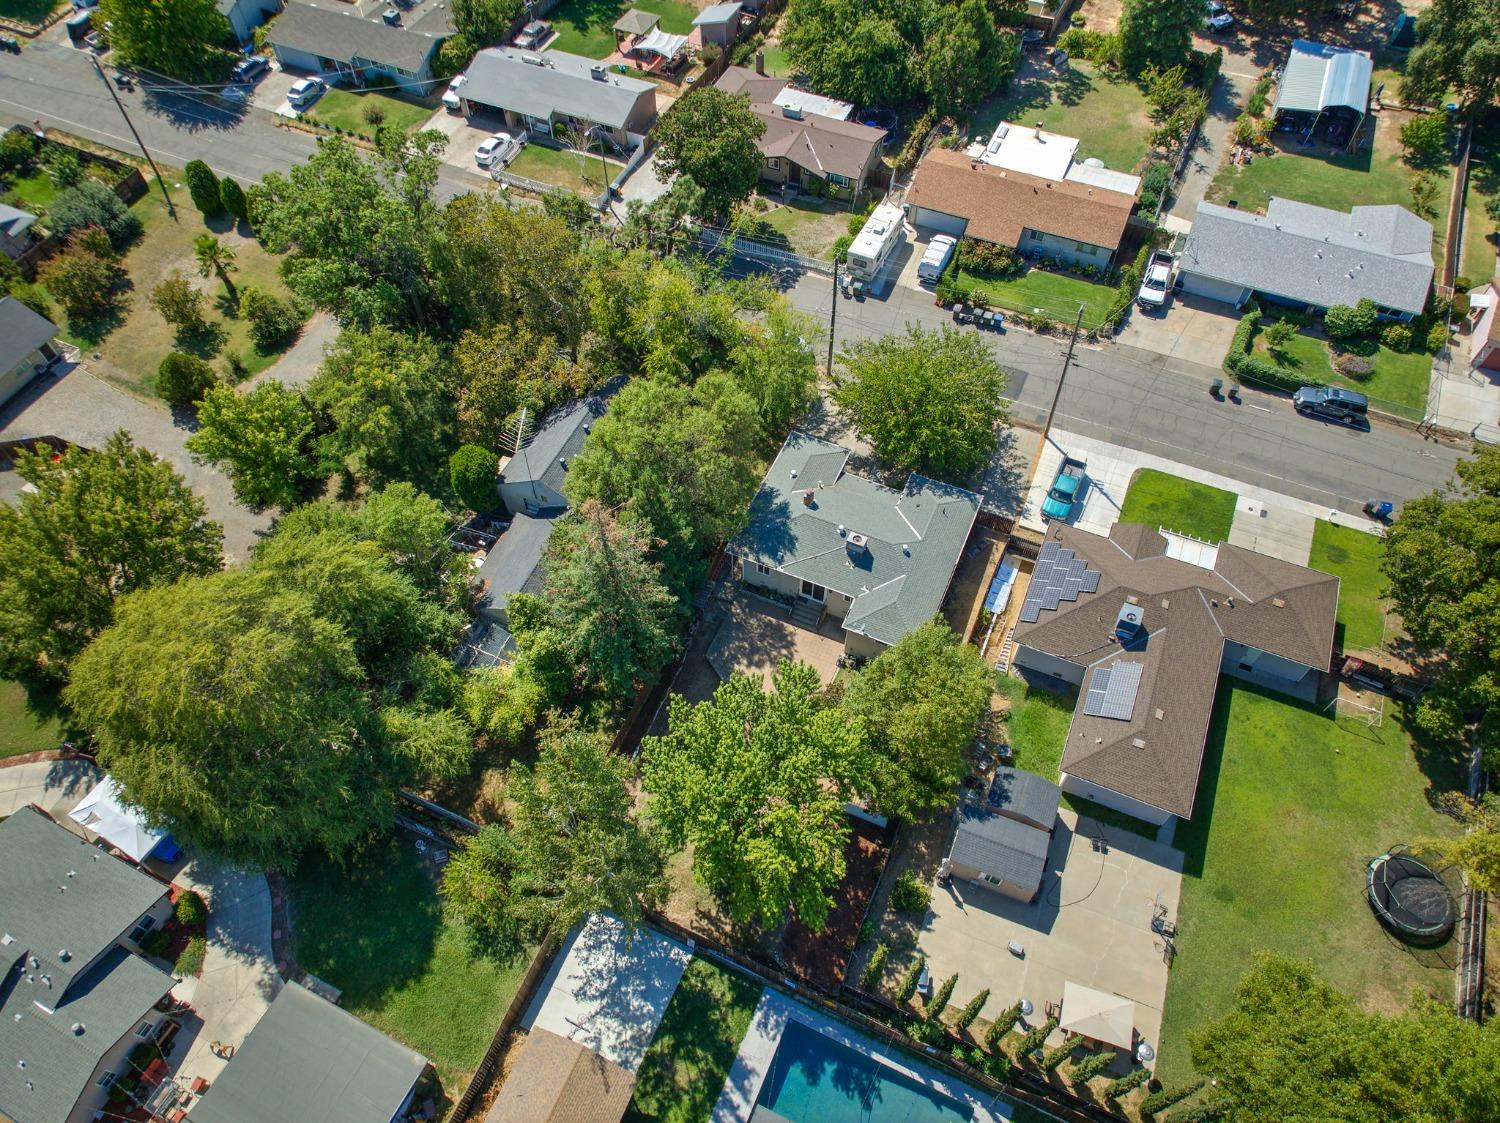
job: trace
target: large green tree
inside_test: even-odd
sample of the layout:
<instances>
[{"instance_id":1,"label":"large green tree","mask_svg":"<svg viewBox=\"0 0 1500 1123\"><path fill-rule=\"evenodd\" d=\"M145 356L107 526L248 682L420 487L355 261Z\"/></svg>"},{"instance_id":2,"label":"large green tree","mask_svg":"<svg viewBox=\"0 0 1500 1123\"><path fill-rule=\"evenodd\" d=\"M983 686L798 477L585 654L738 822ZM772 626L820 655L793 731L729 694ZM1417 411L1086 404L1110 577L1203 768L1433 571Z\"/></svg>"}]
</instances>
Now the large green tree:
<instances>
[{"instance_id":1,"label":"large green tree","mask_svg":"<svg viewBox=\"0 0 1500 1123\"><path fill-rule=\"evenodd\" d=\"M454 444L454 400L447 382L446 364L438 345L428 337L405 333L378 324L366 331L346 328L328 349L322 368L307 387L307 398L316 409L326 412L334 428L319 441L329 457L339 460L357 481L377 486L400 479L431 487L446 477L446 460Z\"/></svg>"},{"instance_id":2,"label":"large green tree","mask_svg":"<svg viewBox=\"0 0 1500 1123\"><path fill-rule=\"evenodd\" d=\"M1368 1013L1321 978L1309 962L1261 953L1238 987L1234 1007L1227 1015L1189 1034L1195 1068L1216 1081L1215 1097L1230 1096L1234 1105L1223 1118L1232 1123L1258 1123L1271 1120L1314 1120L1338 1123L1385 1123L1397 1119L1414 1123L1473 1123L1500 1117L1500 1083L1493 1078L1500 1065L1500 1027L1463 1020L1436 1002L1426 1000L1395 1016Z\"/></svg>"},{"instance_id":3,"label":"large green tree","mask_svg":"<svg viewBox=\"0 0 1500 1123\"><path fill-rule=\"evenodd\" d=\"M863 104L902 104L911 98L920 84L920 50L934 10L933 0L797 0L782 19L780 39L798 72L807 74L813 88L830 95Z\"/></svg>"},{"instance_id":4,"label":"large green tree","mask_svg":"<svg viewBox=\"0 0 1500 1123\"><path fill-rule=\"evenodd\" d=\"M1416 844L1421 850L1434 853L1440 863L1456 865L1464 872L1470 885L1482 893L1500 893L1500 795L1490 791L1478 802L1448 792L1450 809L1465 827L1460 834L1418 840Z\"/></svg>"},{"instance_id":5,"label":"large green tree","mask_svg":"<svg viewBox=\"0 0 1500 1123\"><path fill-rule=\"evenodd\" d=\"M994 686L993 673L973 646L961 643L940 617L908 633L850 680L842 703L845 710L860 719L868 733L870 750L867 792L876 811L909 821L935 808L951 805L966 770L965 748L972 743L989 709Z\"/></svg>"},{"instance_id":6,"label":"large green tree","mask_svg":"<svg viewBox=\"0 0 1500 1123\"><path fill-rule=\"evenodd\" d=\"M1140 75L1150 66L1169 68L1186 62L1191 54L1193 34L1204 25L1206 8L1202 0L1124 0L1118 30L1121 66L1131 75Z\"/></svg>"},{"instance_id":7,"label":"large green tree","mask_svg":"<svg viewBox=\"0 0 1500 1123\"><path fill-rule=\"evenodd\" d=\"M767 436L779 438L816 397L818 369L814 345L821 335L821 327L809 316L795 310L783 298L777 297L761 322L751 326L751 336L731 353L730 367L736 382L755 402L762 429Z\"/></svg>"},{"instance_id":8,"label":"large green tree","mask_svg":"<svg viewBox=\"0 0 1500 1123\"><path fill-rule=\"evenodd\" d=\"M871 441L879 457L896 467L960 480L984 465L996 449L997 429L1009 419L1001 397L1007 375L984 340L977 335L945 326L934 331L909 323L905 336L889 335L851 342L839 355L847 374L833 396L861 436Z\"/></svg>"},{"instance_id":9,"label":"large green tree","mask_svg":"<svg viewBox=\"0 0 1500 1123\"><path fill-rule=\"evenodd\" d=\"M218 47L231 39L231 27L214 0L100 0L95 25L109 24L110 47L119 59L187 81L205 81L227 72L229 56Z\"/></svg>"},{"instance_id":10,"label":"large green tree","mask_svg":"<svg viewBox=\"0 0 1500 1123\"><path fill-rule=\"evenodd\" d=\"M442 891L447 907L484 946L509 949L522 939L562 936L595 912L610 911L632 931L641 923L643 907L659 907L665 898L664 857L654 831L635 819L629 785L633 772L627 759L611 753L605 737L566 721L543 732L534 769L516 763L508 773L506 822L489 825L454 856L444 874Z\"/></svg>"},{"instance_id":11,"label":"large green tree","mask_svg":"<svg viewBox=\"0 0 1500 1123\"><path fill-rule=\"evenodd\" d=\"M941 115L960 115L970 112L987 96L1014 74L1019 62L1019 39L998 29L995 16L984 0L960 0L954 4L938 6L924 45L922 63L924 79L933 108Z\"/></svg>"},{"instance_id":12,"label":"large green tree","mask_svg":"<svg viewBox=\"0 0 1500 1123\"><path fill-rule=\"evenodd\" d=\"M16 473L36 490L21 496L18 507L0 503L0 674L11 679L60 681L67 676L70 663L113 617L116 598L138 589L212 572L221 566L221 528L206 518L206 507L169 464L135 446L122 430L95 451L71 447L56 460L22 451L16 458Z\"/></svg>"},{"instance_id":13,"label":"large green tree","mask_svg":"<svg viewBox=\"0 0 1500 1123\"><path fill-rule=\"evenodd\" d=\"M1500 7L1491 0L1436 0L1421 12L1417 23L1419 43L1409 56L1401 84L1401 98L1408 104L1441 104L1451 88L1457 90L1464 105L1479 110L1493 103L1500 85Z\"/></svg>"},{"instance_id":14,"label":"large green tree","mask_svg":"<svg viewBox=\"0 0 1500 1123\"><path fill-rule=\"evenodd\" d=\"M860 787L863 730L843 712L820 704L818 673L809 665L786 663L777 670L769 693L758 679L736 674L720 686L710 700L695 705L676 695L671 699L668 734L642 742L643 786L652 796L647 810L673 848L692 843L694 873L738 923L758 920L773 927L783 920L788 906L814 931L824 927L831 905L830 893L846 873L843 850L849 834L843 805Z\"/></svg>"},{"instance_id":15,"label":"large green tree","mask_svg":"<svg viewBox=\"0 0 1500 1123\"><path fill-rule=\"evenodd\" d=\"M522 0L452 0L451 13L454 25L459 33L478 49L501 45L510 26L522 9Z\"/></svg>"},{"instance_id":16,"label":"large green tree","mask_svg":"<svg viewBox=\"0 0 1500 1123\"><path fill-rule=\"evenodd\" d=\"M1488 446L1457 466L1457 480L1447 487L1406 503L1386 536L1384 565L1394 603L1412 640L1431 656L1432 687L1424 693L1415 711L1418 722L1433 735L1448 739L1462 738L1472 709L1488 712L1482 728L1487 745L1495 745L1500 724L1500 568L1500 448Z\"/></svg>"},{"instance_id":17,"label":"large green tree","mask_svg":"<svg viewBox=\"0 0 1500 1123\"><path fill-rule=\"evenodd\" d=\"M653 132L657 145L656 160L659 170L669 176L684 175L701 190L699 217L712 218L727 215L734 204L748 197L759 180L764 160L756 143L765 131L765 123L750 110L748 99L712 86L694 91L660 117Z\"/></svg>"},{"instance_id":18,"label":"large green tree","mask_svg":"<svg viewBox=\"0 0 1500 1123\"><path fill-rule=\"evenodd\" d=\"M586 392L586 371L570 363L552 335L539 333L522 323L495 325L486 329L465 331L453 348L453 376L456 383L458 436L463 441L494 449L507 448L514 433L514 416L520 408L527 407L533 422L550 408Z\"/></svg>"},{"instance_id":19,"label":"large green tree","mask_svg":"<svg viewBox=\"0 0 1500 1123\"><path fill-rule=\"evenodd\" d=\"M217 466L228 475L237 499L248 506L289 508L306 498L320 471L313 449L314 416L301 395L272 379L243 394L226 385L209 390L198 408L199 429L185 443L196 461Z\"/></svg>"}]
</instances>

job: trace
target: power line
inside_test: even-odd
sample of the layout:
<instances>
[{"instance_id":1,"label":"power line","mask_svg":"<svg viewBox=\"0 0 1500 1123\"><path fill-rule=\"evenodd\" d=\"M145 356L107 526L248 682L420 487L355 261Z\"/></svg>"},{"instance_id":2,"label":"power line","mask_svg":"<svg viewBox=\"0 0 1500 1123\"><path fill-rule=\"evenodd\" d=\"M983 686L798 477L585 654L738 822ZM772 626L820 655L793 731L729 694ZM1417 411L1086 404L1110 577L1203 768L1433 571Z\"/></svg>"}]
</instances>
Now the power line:
<instances>
[{"instance_id":1,"label":"power line","mask_svg":"<svg viewBox=\"0 0 1500 1123\"><path fill-rule=\"evenodd\" d=\"M90 58L99 77L110 94L142 152L152 169L164 198L170 216L176 221L177 217L175 208L159 169L119 98L97 57L90 53Z\"/></svg>"}]
</instances>

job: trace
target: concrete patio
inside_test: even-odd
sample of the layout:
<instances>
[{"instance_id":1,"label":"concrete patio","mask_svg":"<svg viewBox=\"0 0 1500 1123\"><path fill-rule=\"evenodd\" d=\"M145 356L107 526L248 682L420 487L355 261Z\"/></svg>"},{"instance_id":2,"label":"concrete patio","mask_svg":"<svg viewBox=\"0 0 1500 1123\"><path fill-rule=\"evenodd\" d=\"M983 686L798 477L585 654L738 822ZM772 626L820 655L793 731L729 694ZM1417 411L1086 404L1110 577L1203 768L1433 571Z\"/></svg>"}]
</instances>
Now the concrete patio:
<instances>
[{"instance_id":1,"label":"concrete patio","mask_svg":"<svg viewBox=\"0 0 1500 1123\"><path fill-rule=\"evenodd\" d=\"M736 673L758 678L768 686L776 668L786 660L805 662L814 667L825 685L832 682L838 671L838 661L844 653L842 630L836 622L825 620L817 631L793 624L789 618L791 609L748 593L742 593L731 602L725 618L707 651L707 660L722 680Z\"/></svg>"},{"instance_id":2,"label":"concrete patio","mask_svg":"<svg viewBox=\"0 0 1500 1123\"><path fill-rule=\"evenodd\" d=\"M1037 1012L1032 1024L1041 1022L1046 1003L1060 1001L1066 980L1131 999L1136 1003L1136 1029L1141 1039L1158 1046L1168 971L1162 938L1150 929L1154 907L1159 902L1176 920L1184 856L1174 848L1063 810L1054 833L1042 886L1035 903L1025 904L956 879L947 886L933 885L931 905L917 940L935 981L959 975L951 1001L958 1008L984 988L992 991L988 1007L993 1012L1022 997L1031 1000ZM1012 940L1025 950L1019 957L1007 949ZM1104 839L1104 850L1094 850L1095 839Z\"/></svg>"}]
</instances>

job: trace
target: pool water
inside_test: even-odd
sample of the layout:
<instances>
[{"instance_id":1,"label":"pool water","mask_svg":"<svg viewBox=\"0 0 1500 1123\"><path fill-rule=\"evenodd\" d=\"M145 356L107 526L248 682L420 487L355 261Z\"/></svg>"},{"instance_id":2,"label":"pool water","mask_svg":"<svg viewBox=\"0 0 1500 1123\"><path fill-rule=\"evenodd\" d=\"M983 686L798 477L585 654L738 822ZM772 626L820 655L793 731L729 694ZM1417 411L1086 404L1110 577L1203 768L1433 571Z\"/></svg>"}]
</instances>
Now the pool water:
<instances>
[{"instance_id":1,"label":"pool water","mask_svg":"<svg viewBox=\"0 0 1500 1123\"><path fill-rule=\"evenodd\" d=\"M972 1118L969 1108L923 1086L900 1073L796 1021L789 1021L780 1039L770 1069L756 1102L792 1123L966 1123Z\"/></svg>"}]
</instances>

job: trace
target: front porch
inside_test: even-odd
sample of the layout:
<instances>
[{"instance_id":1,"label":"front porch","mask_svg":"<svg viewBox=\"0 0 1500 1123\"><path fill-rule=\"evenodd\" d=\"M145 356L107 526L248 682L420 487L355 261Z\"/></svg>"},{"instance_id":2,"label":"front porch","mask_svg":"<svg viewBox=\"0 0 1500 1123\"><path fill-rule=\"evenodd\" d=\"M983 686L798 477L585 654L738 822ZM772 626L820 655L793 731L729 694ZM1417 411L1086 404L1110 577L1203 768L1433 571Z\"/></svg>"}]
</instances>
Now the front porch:
<instances>
[{"instance_id":1,"label":"front porch","mask_svg":"<svg viewBox=\"0 0 1500 1123\"><path fill-rule=\"evenodd\" d=\"M787 659L813 665L825 686L835 679L845 652L843 629L837 621L812 610L815 602L802 599L791 607L742 589L730 600L724 618L706 651L707 662L721 681L738 672L758 678L769 687L774 670Z\"/></svg>"}]
</instances>

